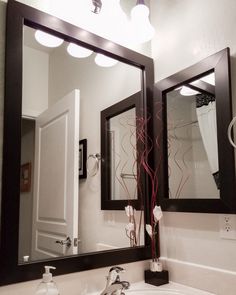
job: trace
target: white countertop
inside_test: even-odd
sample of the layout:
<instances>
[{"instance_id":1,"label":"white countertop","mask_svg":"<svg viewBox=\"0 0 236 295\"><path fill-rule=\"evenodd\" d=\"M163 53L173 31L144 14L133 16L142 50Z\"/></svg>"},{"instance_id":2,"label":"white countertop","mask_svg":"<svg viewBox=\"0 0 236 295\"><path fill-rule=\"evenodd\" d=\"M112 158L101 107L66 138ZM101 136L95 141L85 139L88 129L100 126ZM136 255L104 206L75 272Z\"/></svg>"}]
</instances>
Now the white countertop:
<instances>
[{"instance_id":1,"label":"white countertop","mask_svg":"<svg viewBox=\"0 0 236 295\"><path fill-rule=\"evenodd\" d=\"M131 284L130 290L155 290L162 291L160 290L166 291L170 291L182 293L188 295L216 295L212 293L211 293L198 289L190 287L180 284L172 282L167 283L169 284L162 285L158 287L148 284L147 284L143 281L141 282Z\"/></svg>"}]
</instances>

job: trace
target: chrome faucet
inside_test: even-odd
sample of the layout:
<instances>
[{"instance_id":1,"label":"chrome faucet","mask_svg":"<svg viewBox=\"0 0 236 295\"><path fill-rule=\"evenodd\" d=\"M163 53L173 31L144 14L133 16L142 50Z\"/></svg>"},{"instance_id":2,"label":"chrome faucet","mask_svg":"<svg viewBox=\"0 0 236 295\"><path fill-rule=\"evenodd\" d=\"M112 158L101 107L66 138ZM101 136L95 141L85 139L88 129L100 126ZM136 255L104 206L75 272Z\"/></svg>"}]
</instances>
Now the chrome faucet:
<instances>
[{"instance_id":1,"label":"chrome faucet","mask_svg":"<svg viewBox=\"0 0 236 295\"><path fill-rule=\"evenodd\" d=\"M120 281L120 273L124 273L124 269L118 266L114 266L116 267L112 267L109 271L109 273L107 277L107 281L106 286L104 290L100 295L122 295L124 294L123 291L128 289L130 287L130 283L126 281Z\"/></svg>"}]
</instances>

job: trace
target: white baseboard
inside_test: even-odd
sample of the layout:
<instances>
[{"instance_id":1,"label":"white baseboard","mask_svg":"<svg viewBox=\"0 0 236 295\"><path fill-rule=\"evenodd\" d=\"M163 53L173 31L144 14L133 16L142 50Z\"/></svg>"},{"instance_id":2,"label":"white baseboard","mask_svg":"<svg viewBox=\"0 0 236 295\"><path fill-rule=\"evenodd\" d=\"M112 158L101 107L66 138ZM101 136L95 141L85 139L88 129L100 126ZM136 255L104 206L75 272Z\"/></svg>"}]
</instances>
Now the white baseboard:
<instances>
[{"instance_id":1,"label":"white baseboard","mask_svg":"<svg viewBox=\"0 0 236 295\"><path fill-rule=\"evenodd\" d=\"M161 261L163 261L164 266L169 272L170 281L171 281L189 286L203 290L213 293L217 295L236 295L236 272L223 269L216 268L204 265L187 262L169 258L165 257L161 257Z\"/></svg>"}]
</instances>

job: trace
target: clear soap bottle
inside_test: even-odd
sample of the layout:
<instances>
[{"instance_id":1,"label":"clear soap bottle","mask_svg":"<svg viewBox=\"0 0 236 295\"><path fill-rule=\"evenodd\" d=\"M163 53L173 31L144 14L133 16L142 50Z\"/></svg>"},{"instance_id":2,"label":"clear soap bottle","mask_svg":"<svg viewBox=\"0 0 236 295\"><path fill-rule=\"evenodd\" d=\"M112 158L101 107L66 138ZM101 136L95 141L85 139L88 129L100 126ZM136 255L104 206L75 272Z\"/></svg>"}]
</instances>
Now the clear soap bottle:
<instances>
[{"instance_id":1,"label":"clear soap bottle","mask_svg":"<svg viewBox=\"0 0 236 295\"><path fill-rule=\"evenodd\" d=\"M41 281L36 290L36 295L59 295L59 292L57 287L55 283L52 279L52 275L50 271L50 269L55 269L55 267L51 266L45 266L45 272L43 275L42 281Z\"/></svg>"}]
</instances>

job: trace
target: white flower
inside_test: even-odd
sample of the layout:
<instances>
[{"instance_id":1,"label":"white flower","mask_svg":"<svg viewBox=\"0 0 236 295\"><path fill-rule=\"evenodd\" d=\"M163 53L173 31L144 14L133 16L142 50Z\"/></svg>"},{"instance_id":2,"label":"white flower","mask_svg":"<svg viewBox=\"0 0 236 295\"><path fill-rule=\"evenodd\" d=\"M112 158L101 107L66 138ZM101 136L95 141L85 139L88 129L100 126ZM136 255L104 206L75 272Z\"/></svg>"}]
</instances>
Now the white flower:
<instances>
[{"instance_id":1,"label":"white flower","mask_svg":"<svg viewBox=\"0 0 236 295\"><path fill-rule=\"evenodd\" d=\"M132 235L133 237L134 231L134 224L130 222L131 223L129 223L125 226L126 234L131 237Z\"/></svg>"},{"instance_id":2,"label":"white flower","mask_svg":"<svg viewBox=\"0 0 236 295\"><path fill-rule=\"evenodd\" d=\"M127 216L129 217L134 216L134 210L132 206L129 205L125 207L125 211Z\"/></svg>"},{"instance_id":3,"label":"white flower","mask_svg":"<svg viewBox=\"0 0 236 295\"><path fill-rule=\"evenodd\" d=\"M152 228L150 224L146 224L146 230L149 236L152 238Z\"/></svg>"},{"instance_id":4,"label":"white flower","mask_svg":"<svg viewBox=\"0 0 236 295\"><path fill-rule=\"evenodd\" d=\"M153 210L153 213L155 222L157 222L162 218L163 214L160 206L155 206Z\"/></svg>"},{"instance_id":5,"label":"white flower","mask_svg":"<svg viewBox=\"0 0 236 295\"><path fill-rule=\"evenodd\" d=\"M128 223L125 228L128 235L130 235L130 233L134 231L134 223Z\"/></svg>"}]
</instances>

